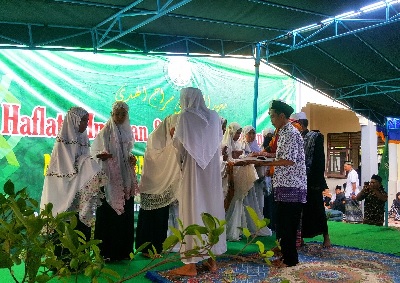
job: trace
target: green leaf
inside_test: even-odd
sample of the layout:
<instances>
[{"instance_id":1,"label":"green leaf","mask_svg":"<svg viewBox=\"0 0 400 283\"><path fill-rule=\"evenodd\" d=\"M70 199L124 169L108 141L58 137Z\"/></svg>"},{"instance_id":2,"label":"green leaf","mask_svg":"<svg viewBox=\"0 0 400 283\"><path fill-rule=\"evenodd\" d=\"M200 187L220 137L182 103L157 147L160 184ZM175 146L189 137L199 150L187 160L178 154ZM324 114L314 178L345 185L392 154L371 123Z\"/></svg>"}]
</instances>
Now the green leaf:
<instances>
[{"instance_id":1,"label":"green leaf","mask_svg":"<svg viewBox=\"0 0 400 283\"><path fill-rule=\"evenodd\" d=\"M19 208L15 202L11 201L10 201L9 205L18 221L20 221L23 226L28 227L28 223L27 223L25 218L22 214Z\"/></svg>"},{"instance_id":2,"label":"green leaf","mask_svg":"<svg viewBox=\"0 0 400 283\"><path fill-rule=\"evenodd\" d=\"M42 275L37 275L35 279L36 281L36 282L40 283L44 283L50 281L51 277L49 275L45 274L40 274Z\"/></svg>"},{"instance_id":3,"label":"green leaf","mask_svg":"<svg viewBox=\"0 0 400 283\"><path fill-rule=\"evenodd\" d=\"M53 204L51 203L49 203L45 205L45 207L44 211L46 214L47 215L52 215Z\"/></svg>"},{"instance_id":4,"label":"green leaf","mask_svg":"<svg viewBox=\"0 0 400 283\"><path fill-rule=\"evenodd\" d=\"M12 267L13 266L13 262L10 257L8 253L7 253L2 250L0 250L0 269L3 268L8 268L8 269Z\"/></svg>"},{"instance_id":5,"label":"green leaf","mask_svg":"<svg viewBox=\"0 0 400 283\"><path fill-rule=\"evenodd\" d=\"M75 216L73 217L71 217L70 222L71 223L69 223L72 229L75 229L77 225L77 217ZM84 234L81 231L77 230L75 230L81 232L79 233L78 233L83 239L88 240L90 239L86 239Z\"/></svg>"},{"instance_id":6,"label":"green leaf","mask_svg":"<svg viewBox=\"0 0 400 283\"><path fill-rule=\"evenodd\" d=\"M215 236L219 236L224 233L225 227L223 226L221 226L212 231L212 234Z\"/></svg>"},{"instance_id":7,"label":"green leaf","mask_svg":"<svg viewBox=\"0 0 400 283\"><path fill-rule=\"evenodd\" d=\"M18 207L21 211L24 211L25 210L27 205L26 206L26 202L25 199L21 198L18 198L16 201L16 203Z\"/></svg>"},{"instance_id":8,"label":"green leaf","mask_svg":"<svg viewBox=\"0 0 400 283\"><path fill-rule=\"evenodd\" d=\"M261 253L263 254L265 250L265 248L264 244L260 241L256 241L255 244L257 244L260 252Z\"/></svg>"},{"instance_id":9,"label":"green leaf","mask_svg":"<svg viewBox=\"0 0 400 283\"><path fill-rule=\"evenodd\" d=\"M93 267L89 265L89 266L85 268L84 275L88 277L92 277L93 271Z\"/></svg>"},{"instance_id":10,"label":"green leaf","mask_svg":"<svg viewBox=\"0 0 400 283\"><path fill-rule=\"evenodd\" d=\"M256 226L258 230L259 229L262 227L260 227L259 218L257 214L253 208L249 206L245 206L246 209L249 214L251 219Z\"/></svg>"},{"instance_id":11,"label":"green leaf","mask_svg":"<svg viewBox=\"0 0 400 283\"><path fill-rule=\"evenodd\" d=\"M5 204L7 201L7 199L4 194L0 194L0 205Z\"/></svg>"},{"instance_id":12,"label":"green leaf","mask_svg":"<svg viewBox=\"0 0 400 283\"><path fill-rule=\"evenodd\" d=\"M34 215L34 211L35 212L33 209L27 208L26 207L25 211L22 211L22 214L25 216L29 216Z\"/></svg>"},{"instance_id":13,"label":"green leaf","mask_svg":"<svg viewBox=\"0 0 400 283\"><path fill-rule=\"evenodd\" d=\"M69 250L73 253L75 253L78 245L79 245L78 234L72 228L72 227L67 224L66 223L65 235L66 239L73 245L73 249L71 249Z\"/></svg>"},{"instance_id":14,"label":"green leaf","mask_svg":"<svg viewBox=\"0 0 400 283\"><path fill-rule=\"evenodd\" d=\"M14 265L19 265L23 262L22 261L18 254L13 254L11 258L14 263Z\"/></svg>"},{"instance_id":15,"label":"green leaf","mask_svg":"<svg viewBox=\"0 0 400 283\"><path fill-rule=\"evenodd\" d=\"M152 245L152 250L155 255L158 254L158 253L154 245Z\"/></svg>"},{"instance_id":16,"label":"green leaf","mask_svg":"<svg viewBox=\"0 0 400 283\"><path fill-rule=\"evenodd\" d=\"M76 258L72 258L70 262L70 267L73 269L77 270L78 268L78 260Z\"/></svg>"},{"instance_id":17,"label":"green leaf","mask_svg":"<svg viewBox=\"0 0 400 283\"><path fill-rule=\"evenodd\" d=\"M35 278L41 265L41 259L39 255L41 254L40 251L35 251L34 248L32 252L28 250L27 253L25 263L27 273L30 279L31 278Z\"/></svg>"},{"instance_id":18,"label":"green leaf","mask_svg":"<svg viewBox=\"0 0 400 283\"><path fill-rule=\"evenodd\" d=\"M140 247L136 249L137 252L141 252L143 250L151 244L151 242L146 242L144 243L140 246Z\"/></svg>"},{"instance_id":19,"label":"green leaf","mask_svg":"<svg viewBox=\"0 0 400 283\"><path fill-rule=\"evenodd\" d=\"M11 180L8 180L4 185L4 192L8 195L13 196L15 195L15 191L14 184Z\"/></svg>"},{"instance_id":20,"label":"green leaf","mask_svg":"<svg viewBox=\"0 0 400 283\"><path fill-rule=\"evenodd\" d=\"M36 208L37 206L38 208L39 204L37 200L30 198L29 200L32 206Z\"/></svg>"},{"instance_id":21,"label":"green leaf","mask_svg":"<svg viewBox=\"0 0 400 283\"><path fill-rule=\"evenodd\" d=\"M45 261L46 267L50 268L54 267L58 269L62 266L63 262L61 260L57 260L54 258L46 258Z\"/></svg>"},{"instance_id":22,"label":"green leaf","mask_svg":"<svg viewBox=\"0 0 400 283\"><path fill-rule=\"evenodd\" d=\"M248 238L252 235L251 234L248 228L243 228L242 233L243 231L243 235L247 238Z\"/></svg>"},{"instance_id":23,"label":"green leaf","mask_svg":"<svg viewBox=\"0 0 400 283\"><path fill-rule=\"evenodd\" d=\"M120 278L120 275L115 271L111 269L107 268L104 268L101 270L103 274L104 273L110 275L115 278L118 279Z\"/></svg>"},{"instance_id":24,"label":"green leaf","mask_svg":"<svg viewBox=\"0 0 400 283\"><path fill-rule=\"evenodd\" d=\"M195 246L197 247L195 247L192 249L184 252L185 257L191 257L199 255L199 249L200 251L199 247Z\"/></svg>"},{"instance_id":25,"label":"green leaf","mask_svg":"<svg viewBox=\"0 0 400 283\"><path fill-rule=\"evenodd\" d=\"M170 229L174 236L175 235L178 239L180 241L182 241L183 237L182 232L174 227L170 226Z\"/></svg>"},{"instance_id":26,"label":"green leaf","mask_svg":"<svg viewBox=\"0 0 400 283\"><path fill-rule=\"evenodd\" d=\"M181 220L181 219L178 218L178 221L180 229L183 229L183 224Z\"/></svg>"},{"instance_id":27,"label":"green leaf","mask_svg":"<svg viewBox=\"0 0 400 283\"><path fill-rule=\"evenodd\" d=\"M266 227L267 225L266 221L264 219L262 220L257 220L256 225L258 230L259 229Z\"/></svg>"},{"instance_id":28,"label":"green leaf","mask_svg":"<svg viewBox=\"0 0 400 283\"><path fill-rule=\"evenodd\" d=\"M206 228L210 231L215 229L216 227L216 222L214 218L211 214L206 213L202 213L202 220Z\"/></svg>"},{"instance_id":29,"label":"green leaf","mask_svg":"<svg viewBox=\"0 0 400 283\"><path fill-rule=\"evenodd\" d=\"M208 253L213 260L217 259L216 258L215 254L210 250L208 250Z\"/></svg>"},{"instance_id":30,"label":"green leaf","mask_svg":"<svg viewBox=\"0 0 400 283\"><path fill-rule=\"evenodd\" d=\"M221 226L225 226L226 224L226 220L224 219L220 220L218 220L219 225Z\"/></svg>"},{"instance_id":31,"label":"green leaf","mask_svg":"<svg viewBox=\"0 0 400 283\"><path fill-rule=\"evenodd\" d=\"M198 239L199 239L202 244L203 246L204 244L204 240L201 233L197 230L195 230L196 235Z\"/></svg>"},{"instance_id":32,"label":"green leaf","mask_svg":"<svg viewBox=\"0 0 400 283\"><path fill-rule=\"evenodd\" d=\"M212 246L213 245L217 244L219 240L219 236L216 236L212 234L210 234L209 238L209 242Z\"/></svg>"},{"instance_id":33,"label":"green leaf","mask_svg":"<svg viewBox=\"0 0 400 283\"><path fill-rule=\"evenodd\" d=\"M175 235L170 235L163 243L163 250L167 250L173 247L178 243L180 242L178 237Z\"/></svg>"},{"instance_id":34,"label":"green leaf","mask_svg":"<svg viewBox=\"0 0 400 283\"><path fill-rule=\"evenodd\" d=\"M265 253L266 257L270 258L274 256L274 252L272 251L268 251Z\"/></svg>"},{"instance_id":35,"label":"green leaf","mask_svg":"<svg viewBox=\"0 0 400 283\"><path fill-rule=\"evenodd\" d=\"M72 251L75 251L75 247L70 239L66 236L64 237L59 238L60 242L61 242L62 246Z\"/></svg>"},{"instance_id":36,"label":"green leaf","mask_svg":"<svg viewBox=\"0 0 400 283\"><path fill-rule=\"evenodd\" d=\"M198 231L201 234L207 234L209 230L206 227L198 225L199 224L191 224L193 225L189 225L185 230L185 233L188 235L196 235Z\"/></svg>"}]
</instances>

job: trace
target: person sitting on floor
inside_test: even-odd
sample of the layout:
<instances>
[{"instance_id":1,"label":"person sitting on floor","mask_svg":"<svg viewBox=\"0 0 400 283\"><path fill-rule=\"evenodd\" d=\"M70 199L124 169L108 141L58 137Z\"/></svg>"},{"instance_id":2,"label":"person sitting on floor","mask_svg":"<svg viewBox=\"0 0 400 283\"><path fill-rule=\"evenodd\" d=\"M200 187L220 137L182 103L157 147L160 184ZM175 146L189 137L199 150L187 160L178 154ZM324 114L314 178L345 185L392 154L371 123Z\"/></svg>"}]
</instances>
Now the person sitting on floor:
<instances>
[{"instance_id":1,"label":"person sitting on floor","mask_svg":"<svg viewBox=\"0 0 400 283\"><path fill-rule=\"evenodd\" d=\"M392 217L394 217L395 221L400 221L400 193L399 191L396 195L396 197L393 201L393 203L389 212L389 215Z\"/></svg>"},{"instance_id":2,"label":"person sitting on floor","mask_svg":"<svg viewBox=\"0 0 400 283\"><path fill-rule=\"evenodd\" d=\"M342 211L340 212L345 213L345 208L346 198L344 194L341 190L341 186L337 185L335 189L335 198L332 203L331 201L330 209Z\"/></svg>"},{"instance_id":3,"label":"person sitting on floor","mask_svg":"<svg viewBox=\"0 0 400 283\"><path fill-rule=\"evenodd\" d=\"M334 201L333 202L331 201L329 205L325 207L325 213L328 221L335 221L340 222L343 220L345 199L344 193L341 192L341 186L336 186L335 190L336 192L336 197Z\"/></svg>"}]
</instances>

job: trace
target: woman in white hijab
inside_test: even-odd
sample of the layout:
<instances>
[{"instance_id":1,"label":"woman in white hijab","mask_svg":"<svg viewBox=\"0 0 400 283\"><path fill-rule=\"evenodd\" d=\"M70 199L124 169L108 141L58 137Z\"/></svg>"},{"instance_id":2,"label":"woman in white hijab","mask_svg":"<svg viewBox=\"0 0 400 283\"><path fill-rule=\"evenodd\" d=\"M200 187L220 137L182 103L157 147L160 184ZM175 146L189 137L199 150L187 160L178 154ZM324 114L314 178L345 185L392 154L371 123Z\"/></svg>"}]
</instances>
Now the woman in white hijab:
<instances>
[{"instance_id":1,"label":"woman in white hijab","mask_svg":"<svg viewBox=\"0 0 400 283\"><path fill-rule=\"evenodd\" d=\"M254 209L259 218L264 218L263 212L264 204L264 192L266 193L270 192L272 186L270 177L266 177L266 171L270 169L265 166L257 166L256 168L258 179L254 181L253 186L249 191L243 201L244 206L249 206ZM249 125L244 127L242 133L241 142L244 149L245 153L257 153L261 152L261 149L257 142L255 138L256 134L254 127ZM255 233L258 229L247 212L246 211L247 227L251 233ZM259 231L257 235L262 236L268 236L272 235L272 232L267 226Z\"/></svg>"},{"instance_id":2,"label":"woman in white hijab","mask_svg":"<svg viewBox=\"0 0 400 283\"><path fill-rule=\"evenodd\" d=\"M104 188L106 199L103 203L97 210L95 229L95 238L103 241L99 246L103 257L112 261L117 260L129 259L129 254L133 252L134 232L134 194L138 191L135 169L136 159L132 153L134 142L129 116L129 107L125 102L117 101L112 106L111 118L107 122L104 127L95 138L92 148L92 154L98 158L101 165L108 177L109 181Z\"/></svg>"},{"instance_id":3,"label":"woman in white hijab","mask_svg":"<svg viewBox=\"0 0 400 283\"><path fill-rule=\"evenodd\" d=\"M178 117L177 113L166 117L156 129L150 134L145 151L143 168L139 185L140 197L140 207L136 232L136 238L135 245L138 249L143 243L150 242L159 254L162 250L162 244L165 240L167 236L170 204L176 201L176 189L178 188L180 179L180 165L177 158L177 150L172 143L173 130ZM146 249L152 249L149 245Z\"/></svg>"},{"instance_id":4,"label":"woman in white hijab","mask_svg":"<svg viewBox=\"0 0 400 283\"><path fill-rule=\"evenodd\" d=\"M240 240L241 230L236 227L246 228L247 224L243 201L249 190L253 187L254 181L258 179L257 173L255 169L254 165L247 165L245 166L233 166L232 170L233 188L224 188L224 190L228 190L227 200L226 198L227 205L226 217L227 225L226 223L227 239L229 241L236 241ZM242 129L238 123L232 121L229 125L224 135L221 147L228 153L228 162L233 164L240 157L244 155L244 149L243 145L239 140ZM222 182L228 186L230 182Z\"/></svg>"},{"instance_id":5,"label":"woman in white hijab","mask_svg":"<svg viewBox=\"0 0 400 283\"><path fill-rule=\"evenodd\" d=\"M219 219L224 219L223 195L220 171L220 146L222 138L222 134L220 118L216 112L207 108L202 93L199 89L189 87L181 90L180 103L182 112L179 117L174 136L174 144L178 150L178 156L181 163L182 175L182 181L177 192L177 198L179 202L179 216L182 221L184 227L194 224L204 225L202 219L201 214L204 212L208 213ZM191 257L189 258L181 258L185 265L171 271L171 274L191 276L195 276L197 272L195 263L205 259L201 257ZM218 243L212 247L212 252L216 255L222 254L227 250L225 232L219 238ZM190 236L185 239L186 243L181 250L184 251L191 250L197 246L195 240L196 236ZM215 261L208 257L207 264L211 272L217 269Z\"/></svg>"},{"instance_id":6,"label":"woman in white hijab","mask_svg":"<svg viewBox=\"0 0 400 283\"><path fill-rule=\"evenodd\" d=\"M233 122L228 125L228 127L223 136L223 137L221 145L222 151L223 153L227 154L228 158L228 161L232 161L233 159L237 159L243 152L242 144L239 141L239 140L242 130L241 126L237 123Z\"/></svg>"},{"instance_id":7,"label":"woman in white hijab","mask_svg":"<svg viewBox=\"0 0 400 283\"><path fill-rule=\"evenodd\" d=\"M72 107L66 114L61 128L57 136L53 149L49 166L46 172L41 200L41 209L44 209L45 205L49 203L53 203L53 209L52 211L54 215L67 211L76 211L78 215L78 224L77 229L83 232L86 237L86 241L90 239L90 228L94 221L94 213L97 206L101 204L99 197L102 195L100 189L107 181L107 177L96 161L91 158L89 150L90 145L86 131L89 115L87 111L80 107Z\"/></svg>"}]
</instances>

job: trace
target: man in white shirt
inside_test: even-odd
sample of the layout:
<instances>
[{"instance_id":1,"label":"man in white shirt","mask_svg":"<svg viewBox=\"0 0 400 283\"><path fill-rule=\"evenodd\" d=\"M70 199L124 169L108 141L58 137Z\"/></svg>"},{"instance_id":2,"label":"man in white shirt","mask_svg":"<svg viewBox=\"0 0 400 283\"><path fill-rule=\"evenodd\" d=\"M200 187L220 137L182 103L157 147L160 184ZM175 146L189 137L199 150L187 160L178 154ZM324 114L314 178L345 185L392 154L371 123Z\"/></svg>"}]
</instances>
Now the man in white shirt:
<instances>
[{"instance_id":1,"label":"man in white shirt","mask_svg":"<svg viewBox=\"0 0 400 283\"><path fill-rule=\"evenodd\" d=\"M347 178L346 182L345 195L346 198L350 198L353 195L357 195L359 192L358 184L359 182L358 173L353 169L352 162L348 161L347 160L344 164L344 169L347 173Z\"/></svg>"},{"instance_id":2,"label":"man in white shirt","mask_svg":"<svg viewBox=\"0 0 400 283\"><path fill-rule=\"evenodd\" d=\"M347 173L347 178L346 182L345 195L346 199L345 210L346 222L351 223L361 223L363 220L363 215L359 203L356 199L356 197L359 192L358 183L359 185L358 173L354 170L352 166L352 162L347 161L344 165L344 169Z\"/></svg>"}]
</instances>

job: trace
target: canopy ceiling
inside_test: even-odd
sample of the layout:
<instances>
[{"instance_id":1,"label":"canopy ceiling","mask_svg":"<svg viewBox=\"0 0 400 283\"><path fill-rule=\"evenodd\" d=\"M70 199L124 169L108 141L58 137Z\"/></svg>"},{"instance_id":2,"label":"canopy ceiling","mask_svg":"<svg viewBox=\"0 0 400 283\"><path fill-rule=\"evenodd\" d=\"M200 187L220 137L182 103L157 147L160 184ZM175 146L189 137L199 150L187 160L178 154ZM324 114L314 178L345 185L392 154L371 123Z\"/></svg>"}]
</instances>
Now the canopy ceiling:
<instances>
[{"instance_id":1,"label":"canopy ceiling","mask_svg":"<svg viewBox=\"0 0 400 283\"><path fill-rule=\"evenodd\" d=\"M1 48L44 49L63 50L72 46L76 50L91 50L95 52L136 52L158 54L172 53L193 56L220 56L224 57L240 55L251 56L273 66L350 107L354 111L381 125L387 116L400 116L400 12L400 1L382 2L382 6L370 11L361 8L377 2L377 0L310 0L306 1L290 0L265 1L261 0L148 0L0 0L0 40ZM338 16L351 11L358 12L349 16Z\"/></svg>"}]
</instances>

